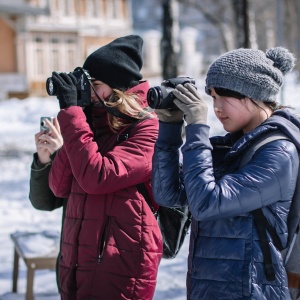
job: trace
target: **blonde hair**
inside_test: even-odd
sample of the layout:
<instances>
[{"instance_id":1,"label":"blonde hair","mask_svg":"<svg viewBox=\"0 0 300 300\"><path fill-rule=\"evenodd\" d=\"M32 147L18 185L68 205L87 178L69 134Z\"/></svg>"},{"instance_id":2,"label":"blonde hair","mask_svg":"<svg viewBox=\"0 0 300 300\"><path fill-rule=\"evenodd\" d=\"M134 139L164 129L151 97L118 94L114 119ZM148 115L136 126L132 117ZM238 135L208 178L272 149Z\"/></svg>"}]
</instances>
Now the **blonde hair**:
<instances>
[{"instance_id":1,"label":"blonde hair","mask_svg":"<svg viewBox=\"0 0 300 300\"><path fill-rule=\"evenodd\" d=\"M129 92L113 89L113 92L106 103L107 106L117 108L121 112L125 114L133 117L137 119L141 119L145 116L145 112L147 115L150 112L146 112L141 105L139 99L139 95L136 93L127 93ZM129 123L109 113L108 114L108 123L110 128L115 132L116 132Z\"/></svg>"}]
</instances>

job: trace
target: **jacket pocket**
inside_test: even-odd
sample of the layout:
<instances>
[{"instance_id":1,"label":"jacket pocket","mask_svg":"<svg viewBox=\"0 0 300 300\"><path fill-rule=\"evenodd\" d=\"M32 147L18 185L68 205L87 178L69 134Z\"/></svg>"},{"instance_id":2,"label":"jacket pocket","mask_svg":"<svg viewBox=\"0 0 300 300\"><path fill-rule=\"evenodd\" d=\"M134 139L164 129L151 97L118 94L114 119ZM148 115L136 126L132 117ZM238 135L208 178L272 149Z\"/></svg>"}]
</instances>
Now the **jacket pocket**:
<instances>
[{"instance_id":1,"label":"jacket pocket","mask_svg":"<svg viewBox=\"0 0 300 300\"><path fill-rule=\"evenodd\" d=\"M108 217L105 223L103 228L102 233L100 236L99 242L98 245L99 252L98 253L98 263L101 263L103 256L104 253L107 245L108 235L110 230L111 218Z\"/></svg>"},{"instance_id":2,"label":"jacket pocket","mask_svg":"<svg viewBox=\"0 0 300 300\"><path fill-rule=\"evenodd\" d=\"M108 272L111 274L116 274L128 277L135 277L139 275L139 270L144 268L141 262L147 259L149 255L145 252L144 256L139 240L134 239L135 234L132 233L132 227L136 227L135 229L139 231L141 235L140 226L133 226L127 223L123 226L116 221L114 217L110 217L104 224L100 240L99 241L98 265L102 272Z\"/></svg>"}]
</instances>

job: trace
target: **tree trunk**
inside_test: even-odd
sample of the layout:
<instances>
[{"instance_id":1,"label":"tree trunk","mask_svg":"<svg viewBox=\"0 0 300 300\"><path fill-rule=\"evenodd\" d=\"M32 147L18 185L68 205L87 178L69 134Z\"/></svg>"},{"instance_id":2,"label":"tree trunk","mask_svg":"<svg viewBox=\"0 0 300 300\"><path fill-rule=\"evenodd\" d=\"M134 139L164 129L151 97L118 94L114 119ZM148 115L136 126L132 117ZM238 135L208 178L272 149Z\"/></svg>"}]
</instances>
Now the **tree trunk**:
<instances>
[{"instance_id":1,"label":"tree trunk","mask_svg":"<svg viewBox=\"0 0 300 300\"><path fill-rule=\"evenodd\" d=\"M232 0L232 5L235 17L236 23L236 28L237 48L251 48L250 29L249 5L249 0Z\"/></svg>"},{"instance_id":2,"label":"tree trunk","mask_svg":"<svg viewBox=\"0 0 300 300\"><path fill-rule=\"evenodd\" d=\"M162 27L163 34L161 42L162 62L162 75L163 79L173 78L178 76L178 54L179 50L178 41L178 32L179 28L178 21L178 4L176 0L165 0L162 2L163 14L162 23Z\"/></svg>"}]
</instances>

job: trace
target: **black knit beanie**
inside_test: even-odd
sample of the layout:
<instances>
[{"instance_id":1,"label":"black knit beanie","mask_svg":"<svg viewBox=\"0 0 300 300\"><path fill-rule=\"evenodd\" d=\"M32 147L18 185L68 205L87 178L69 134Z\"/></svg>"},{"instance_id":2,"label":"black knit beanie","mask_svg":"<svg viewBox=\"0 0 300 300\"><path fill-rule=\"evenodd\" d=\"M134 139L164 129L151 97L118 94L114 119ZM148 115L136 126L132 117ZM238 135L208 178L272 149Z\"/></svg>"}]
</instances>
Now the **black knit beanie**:
<instances>
[{"instance_id":1,"label":"black knit beanie","mask_svg":"<svg viewBox=\"0 0 300 300\"><path fill-rule=\"evenodd\" d=\"M127 36L121 37L114 40L110 43L100 48L89 55L84 63L83 68L87 70L91 76L91 77L99 80L114 88L121 90L127 90L127 89L137 85L142 78L140 72L143 63L142 56L143 39L137 35L129 35Z\"/></svg>"}]
</instances>

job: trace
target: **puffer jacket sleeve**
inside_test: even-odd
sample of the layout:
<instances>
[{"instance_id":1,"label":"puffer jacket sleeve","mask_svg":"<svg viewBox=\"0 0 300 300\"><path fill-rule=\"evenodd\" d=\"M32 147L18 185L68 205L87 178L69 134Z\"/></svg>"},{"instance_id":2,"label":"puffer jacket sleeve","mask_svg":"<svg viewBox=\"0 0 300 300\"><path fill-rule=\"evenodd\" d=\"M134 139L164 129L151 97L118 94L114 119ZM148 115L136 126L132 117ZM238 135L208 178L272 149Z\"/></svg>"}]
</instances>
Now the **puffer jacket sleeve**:
<instances>
[{"instance_id":1,"label":"puffer jacket sleeve","mask_svg":"<svg viewBox=\"0 0 300 300\"><path fill-rule=\"evenodd\" d=\"M269 143L257 150L251 161L237 172L223 176L217 183L214 176L211 152L212 148L208 138L209 126L198 124L193 124L186 127L186 143L182 148L185 186L191 213L196 220L209 221L224 218L229 218L250 212L256 209L264 207L279 201L290 201L294 190L296 177L297 177L299 160L296 148L292 142L284 140L278 140Z\"/></svg>"},{"instance_id":2,"label":"puffer jacket sleeve","mask_svg":"<svg viewBox=\"0 0 300 300\"><path fill-rule=\"evenodd\" d=\"M54 194L58 197L63 198L68 198L70 194L73 176L70 164L65 149L64 145L56 152L56 156L52 163L52 167L49 174L49 185Z\"/></svg>"},{"instance_id":3,"label":"puffer jacket sleeve","mask_svg":"<svg viewBox=\"0 0 300 300\"><path fill-rule=\"evenodd\" d=\"M182 144L182 123L169 123L159 122L159 134L156 142L155 147L152 165L152 189L155 202L161 206L174 207L183 206L187 204L186 196L180 164L179 149Z\"/></svg>"},{"instance_id":4,"label":"puffer jacket sleeve","mask_svg":"<svg viewBox=\"0 0 300 300\"><path fill-rule=\"evenodd\" d=\"M31 167L30 183L29 198L34 208L40 210L51 211L62 206L64 200L55 196L51 190L49 186L48 180L49 174L51 167L51 163L43 166L39 165L37 161L38 159L37 153L35 153L33 159Z\"/></svg>"},{"instance_id":5,"label":"puffer jacket sleeve","mask_svg":"<svg viewBox=\"0 0 300 300\"><path fill-rule=\"evenodd\" d=\"M158 131L158 122L157 118L151 118L138 123L132 129L130 133L130 137L125 141L116 146L110 151L103 155L98 151L98 146L94 139L94 135L86 121L86 117L80 107L70 107L59 112L58 117L64 142L64 147L68 157L74 177L84 191L90 194L105 194L112 193L148 180L151 175L154 144L156 140Z\"/></svg>"}]
</instances>

